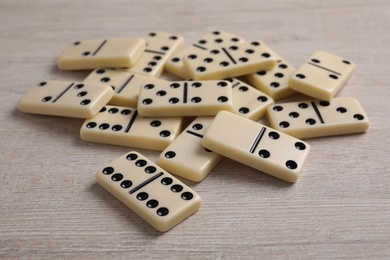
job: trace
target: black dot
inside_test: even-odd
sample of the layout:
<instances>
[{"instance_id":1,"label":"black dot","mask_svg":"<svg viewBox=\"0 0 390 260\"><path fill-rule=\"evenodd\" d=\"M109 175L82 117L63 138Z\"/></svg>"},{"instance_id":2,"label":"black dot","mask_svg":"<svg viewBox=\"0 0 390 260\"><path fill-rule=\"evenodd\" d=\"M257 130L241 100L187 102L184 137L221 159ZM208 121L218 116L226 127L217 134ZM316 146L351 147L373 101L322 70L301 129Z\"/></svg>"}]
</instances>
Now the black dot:
<instances>
[{"instance_id":1,"label":"black dot","mask_svg":"<svg viewBox=\"0 0 390 260\"><path fill-rule=\"evenodd\" d=\"M217 86L221 87L225 87L229 84L225 83L227 82L221 81L217 83Z\"/></svg>"},{"instance_id":2,"label":"black dot","mask_svg":"<svg viewBox=\"0 0 390 260\"><path fill-rule=\"evenodd\" d=\"M165 130L163 131L161 131L160 134L161 137L169 137L171 133L169 132L171 131Z\"/></svg>"},{"instance_id":3,"label":"black dot","mask_svg":"<svg viewBox=\"0 0 390 260\"><path fill-rule=\"evenodd\" d=\"M276 106L275 107L274 105L273 110L278 112L283 110L283 107L279 105Z\"/></svg>"},{"instance_id":4,"label":"black dot","mask_svg":"<svg viewBox=\"0 0 390 260\"><path fill-rule=\"evenodd\" d=\"M296 142L295 145L296 149L301 150L305 150L306 149L306 145L304 143L300 142Z\"/></svg>"},{"instance_id":5,"label":"black dot","mask_svg":"<svg viewBox=\"0 0 390 260\"><path fill-rule=\"evenodd\" d=\"M114 181L121 181L123 179L123 175L119 173L115 173L117 174L112 175L111 179Z\"/></svg>"},{"instance_id":6,"label":"black dot","mask_svg":"<svg viewBox=\"0 0 390 260\"><path fill-rule=\"evenodd\" d=\"M160 208L156 211L157 215L161 216L165 216L169 214L169 210L167 208L163 207L161 208Z\"/></svg>"},{"instance_id":7,"label":"black dot","mask_svg":"<svg viewBox=\"0 0 390 260\"><path fill-rule=\"evenodd\" d=\"M271 131L271 133L270 131L268 135L269 137L270 138L274 140L276 140L280 138L280 136L277 132L273 131Z\"/></svg>"},{"instance_id":8,"label":"black dot","mask_svg":"<svg viewBox=\"0 0 390 260\"><path fill-rule=\"evenodd\" d=\"M98 112L101 113L106 111L106 107L105 107L101 108L102 109Z\"/></svg>"},{"instance_id":9,"label":"black dot","mask_svg":"<svg viewBox=\"0 0 390 260\"><path fill-rule=\"evenodd\" d=\"M111 114L115 114L120 111L119 110L119 109L116 108L112 108L107 111Z\"/></svg>"},{"instance_id":10,"label":"black dot","mask_svg":"<svg viewBox=\"0 0 390 260\"><path fill-rule=\"evenodd\" d=\"M144 72L148 72L147 73L152 71L152 69L153 68L147 67L143 69Z\"/></svg>"},{"instance_id":11,"label":"black dot","mask_svg":"<svg viewBox=\"0 0 390 260\"><path fill-rule=\"evenodd\" d=\"M188 57L186 58L191 59L196 59L197 57L197 55L191 54L193 55L188 55Z\"/></svg>"},{"instance_id":12,"label":"black dot","mask_svg":"<svg viewBox=\"0 0 390 260\"><path fill-rule=\"evenodd\" d=\"M147 199L149 197L148 193L144 192L139 192L141 193L138 193L136 197L137 197L137 199L142 201Z\"/></svg>"},{"instance_id":13,"label":"black dot","mask_svg":"<svg viewBox=\"0 0 390 260\"><path fill-rule=\"evenodd\" d=\"M124 115L129 115L131 112L131 110L127 109L125 109L121 111L121 114Z\"/></svg>"},{"instance_id":14,"label":"black dot","mask_svg":"<svg viewBox=\"0 0 390 260\"><path fill-rule=\"evenodd\" d=\"M184 189L183 188L181 185L177 184L176 184L172 186L171 189L173 192L180 192Z\"/></svg>"},{"instance_id":15,"label":"black dot","mask_svg":"<svg viewBox=\"0 0 390 260\"><path fill-rule=\"evenodd\" d=\"M249 54L253 54L254 52L255 51L251 49L247 49L246 51L245 49L245 53Z\"/></svg>"},{"instance_id":16,"label":"black dot","mask_svg":"<svg viewBox=\"0 0 390 260\"><path fill-rule=\"evenodd\" d=\"M161 58L161 56L155 56L154 55L153 60L160 60Z\"/></svg>"},{"instance_id":17,"label":"black dot","mask_svg":"<svg viewBox=\"0 0 390 260\"><path fill-rule=\"evenodd\" d=\"M269 99L265 96L260 96L256 99L261 102L265 102Z\"/></svg>"},{"instance_id":18,"label":"black dot","mask_svg":"<svg viewBox=\"0 0 390 260\"><path fill-rule=\"evenodd\" d=\"M112 167L105 167L102 171L103 174L108 175L112 174L114 172L114 168Z\"/></svg>"},{"instance_id":19,"label":"black dot","mask_svg":"<svg viewBox=\"0 0 390 260\"><path fill-rule=\"evenodd\" d=\"M143 87L146 89L153 89L155 86L152 84L148 84Z\"/></svg>"},{"instance_id":20,"label":"black dot","mask_svg":"<svg viewBox=\"0 0 390 260\"><path fill-rule=\"evenodd\" d=\"M238 47L233 45L234 46L230 46L229 49L234 51L238 49Z\"/></svg>"},{"instance_id":21,"label":"black dot","mask_svg":"<svg viewBox=\"0 0 390 260\"><path fill-rule=\"evenodd\" d=\"M80 105L84 106L90 104L91 102L91 100L87 99L86 99L82 101L81 100Z\"/></svg>"},{"instance_id":22,"label":"black dot","mask_svg":"<svg viewBox=\"0 0 390 260\"><path fill-rule=\"evenodd\" d=\"M203 127L203 125L198 123L196 124L195 124L191 127L195 130L201 130Z\"/></svg>"},{"instance_id":23,"label":"black dot","mask_svg":"<svg viewBox=\"0 0 390 260\"><path fill-rule=\"evenodd\" d=\"M218 43L222 43L224 41L222 39L218 38L214 40L216 41L214 42Z\"/></svg>"},{"instance_id":24,"label":"black dot","mask_svg":"<svg viewBox=\"0 0 390 260\"><path fill-rule=\"evenodd\" d=\"M235 38L231 38L231 41L236 42L240 41L238 40L240 39L233 37Z\"/></svg>"},{"instance_id":25,"label":"black dot","mask_svg":"<svg viewBox=\"0 0 390 260\"><path fill-rule=\"evenodd\" d=\"M205 40L199 40L198 43L201 44L206 44L208 42Z\"/></svg>"},{"instance_id":26,"label":"black dot","mask_svg":"<svg viewBox=\"0 0 390 260\"><path fill-rule=\"evenodd\" d=\"M262 57L269 58L271 55L268 53L265 53L261 54Z\"/></svg>"},{"instance_id":27,"label":"black dot","mask_svg":"<svg viewBox=\"0 0 390 260\"><path fill-rule=\"evenodd\" d=\"M330 105L331 104L327 101L320 101L319 103L320 105L325 107Z\"/></svg>"},{"instance_id":28,"label":"black dot","mask_svg":"<svg viewBox=\"0 0 390 260\"><path fill-rule=\"evenodd\" d=\"M364 116L360 114L355 114L353 117L354 119L359 120L363 120L364 118Z\"/></svg>"},{"instance_id":29,"label":"black dot","mask_svg":"<svg viewBox=\"0 0 390 260\"><path fill-rule=\"evenodd\" d=\"M243 114L247 114L249 111L250 110L246 107L241 107L239 110L240 113Z\"/></svg>"},{"instance_id":30,"label":"black dot","mask_svg":"<svg viewBox=\"0 0 390 260\"><path fill-rule=\"evenodd\" d=\"M105 123L103 123L99 125L99 129L104 130L108 129L110 127L109 124Z\"/></svg>"},{"instance_id":31,"label":"black dot","mask_svg":"<svg viewBox=\"0 0 390 260\"><path fill-rule=\"evenodd\" d=\"M270 152L264 149L260 150L258 154L259 154L260 157L265 158L269 158L270 156Z\"/></svg>"},{"instance_id":32,"label":"black dot","mask_svg":"<svg viewBox=\"0 0 390 260\"><path fill-rule=\"evenodd\" d=\"M220 63L220 66L225 67L229 66L229 63L225 61L224 61Z\"/></svg>"},{"instance_id":33,"label":"black dot","mask_svg":"<svg viewBox=\"0 0 390 260\"><path fill-rule=\"evenodd\" d=\"M89 122L86 126L86 127L91 129L96 127L97 125L97 123L93 122Z\"/></svg>"},{"instance_id":34,"label":"black dot","mask_svg":"<svg viewBox=\"0 0 390 260\"><path fill-rule=\"evenodd\" d=\"M217 50L211 50L210 53L212 54L216 54L214 55L219 54L219 51Z\"/></svg>"},{"instance_id":35,"label":"black dot","mask_svg":"<svg viewBox=\"0 0 390 260\"><path fill-rule=\"evenodd\" d=\"M285 75L282 73L276 73L274 76L278 78L281 78Z\"/></svg>"},{"instance_id":36,"label":"black dot","mask_svg":"<svg viewBox=\"0 0 390 260\"><path fill-rule=\"evenodd\" d=\"M193 97L191 100L191 102L196 103L198 103L202 101L203 100L199 97Z\"/></svg>"},{"instance_id":37,"label":"black dot","mask_svg":"<svg viewBox=\"0 0 390 260\"><path fill-rule=\"evenodd\" d=\"M171 85L170 83L170 88L179 88L180 86L180 84L178 83L172 83Z\"/></svg>"},{"instance_id":38,"label":"black dot","mask_svg":"<svg viewBox=\"0 0 390 260\"><path fill-rule=\"evenodd\" d=\"M220 33L219 31L213 31L212 34L217 35L221 34Z\"/></svg>"},{"instance_id":39,"label":"black dot","mask_svg":"<svg viewBox=\"0 0 390 260\"><path fill-rule=\"evenodd\" d=\"M278 67L282 69L285 69L289 67L285 64L279 64Z\"/></svg>"},{"instance_id":40,"label":"black dot","mask_svg":"<svg viewBox=\"0 0 390 260\"><path fill-rule=\"evenodd\" d=\"M153 208L157 207L159 203L158 202L157 200L151 199L153 200L149 200L146 204L148 208Z\"/></svg>"},{"instance_id":41,"label":"black dot","mask_svg":"<svg viewBox=\"0 0 390 260\"><path fill-rule=\"evenodd\" d=\"M202 86L202 83L198 82L194 82L190 85L193 87L198 88Z\"/></svg>"},{"instance_id":42,"label":"black dot","mask_svg":"<svg viewBox=\"0 0 390 260\"><path fill-rule=\"evenodd\" d=\"M305 75L301 74L296 74L296 77L302 79L306 78L305 77Z\"/></svg>"},{"instance_id":43,"label":"black dot","mask_svg":"<svg viewBox=\"0 0 390 260\"><path fill-rule=\"evenodd\" d=\"M218 101L223 103L228 101L228 98L225 96L221 96L219 97L218 97L217 101L218 99Z\"/></svg>"},{"instance_id":44,"label":"black dot","mask_svg":"<svg viewBox=\"0 0 390 260\"><path fill-rule=\"evenodd\" d=\"M149 174L156 172L157 168L156 170L156 167L152 166L148 166L145 168L145 172Z\"/></svg>"},{"instance_id":45,"label":"black dot","mask_svg":"<svg viewBox=\"0 0 390 260\"><path fill-rule=\"evenodd\" d=\"M74 86L74 89L80 89L84 87L84 84L78 84Z\"/></svg>"},{"instance_id":46,"label":"black dot","mask_svg":"<svg viewBox=\"0 0 390 260\"><path fill-rule=\"evenodd\" d=\"M173 40L177 40L179 38L176 36L170 36L170 39Z\"/></svg>"},{"instance_id":47,"label":"black dot","mask_svg":"<svg viewBox=\"0 0 390 260\"><path fill-rule=\"evenodd\" d=\"M173 59L172 57L171 62L179 62L180 60L180 58L176 57L174 58Z\"/></svg>"},{"instance_id":48,"label":"black dot","mask_svg":"<svg viewBox=\"0 0 390 260\"><path fill-rule=\"evenodd\" d=\"M242 58L239 58L239 61L244 63L248 61L248 58L244 57L240 57Z\"/></svg>"},{"instance_id":49,"label":"black dot","mask_svg":"<svg viewBox=\"0 0 390 260\"><path fill-rule=\"evenodd\" d=\"M168 51L169 49L169 47L168 46L165 46L161 47L161 50L164 51Z\"/></svg>"},{"instance_id":50,"label":"black dot","mask_svg":"<svg viewBox=\"0 0 390 260\"><path fill-rule=\"evenodd\" d=\"M148 98L146 99L145 99L141 102L145 105L148 105L152 103L154 101L152 99Z\"/></svg>"},{"instance_id":51,"label":"black dot","mask_svg":"<svg viewBox=\"0 0 390 260\"><path fill-rule=\"evenodd\" d=\"M44 97L42 100L42 102L47 102L51 100L53 98L50 96L46 96L48 97Z\"/></svg>"},{"instance_id":52,"label":"black dot","mask_svg":"<svg viewBox=\"0 0 390 260\"><path fill-rule=\"evenodd\" d=\"M207 69L205 67L201 66L199 67L198 68L197 66L196 71L201 72L203 72Z\"/></svg>"},{"instance_id":53,"label":"black dot","mask_svg":"<svg viewBox=\"0 0 390 260\"><path fill-rule=\"evenodd\" d=\"M164 96L168 93L165 91L161 90L157 92L156 95L159 96Z\"/></svg>"},{"instance_id":54,"label":"black dot","mask_svg":"<svg viewBox=\"0 0 390 260\"><path fill-rule=\"evenodd\" d=\"M299 113L295 112L291 112L290 114L289 112L289 116L293 118L295 118L299 117Z\"/></svg>"},{"instance_id":55,"label":"black dot","mask_svg":"<svg viewBox=\"0 0 390 260\"><path fill-rule=\"evenodd\" d=\"M80 41L77 41L72 44L76 45L79 45L80 43Z\"/></svg>"},{"instance_id":56,"label":"black dot","mask_svg":"<svg viewBox=\"0 0 390 260\"><path fill-rule=\"evenodd\" d=\"M310 118L305 121L306 123L306 124L310 125L314 125L316 122L314 119Z\"/></svg>"},{"instance_id":57,"label":"black dot","mask_svg":"<svg viewBox=\"0 0 390 260\"><path fill-rule=\"evenodd\" d=\"M87 56L91 53L88 51L84 52L82 54L83 56Z\"/></svg>"},{"instance_id":58,"label":"black dot","mask_svg":"<svg viewBox=\"0 0 390 260\"><path fill-rule=\"evenodd\" d=\"M141 160L137 160L135 163L136 166L141 167L145 166L147 164L146 160L140 159Z\"/></svg>"},{"instance_id":59,"label":"black dot","mask_svg":"<svg viewBox=\"0 0 390 260\"><path fill-rule=\"evenodd\" d=\"M174 181L172 179L168 177L164 177L161 181L162 184L165 185L169 185Z\"/></svg>"},{"instance_id":60,"label":"black dot","mask_svg":"<svg viewBox=\"0 0 390 260\"><path fill-rule=\"evenodd\" d=\"M127 155L126 158L127 160L132 161L137 159L138 157L138 155L133 153L131 153Z\"/></svg>"},{"instance_id":61,"label":"black dot","mask_svg":"<svg viewBox=\"0 0 390 260\"><path fill-rule=\"evenodd\" d=\"M244 92L248 91L248 87L244 86L240 86L242 87L239 87L239 91Z\"/></svg>"},{"instance_id":62,"label":"black dot","mask_svg":"<svg viewBox=\"0 0 390 260\"><path fill-rule=\"evenodd\" d=\"M126 180L122 182L121 182L120 186L123 188L126 188L124 189L131 187L132 186L132 182L130 180Z\"/></svg>"},{"instance_id":63,"label":"black dot","mask_svg":"<svg viewBox=\"0 0 390 260\"><path fill-rule=\"evenodd\" d=\"M347 112L347 109L343 107L339 107L335 110L340 113L343 113Z\"/></svg>"},{"instance_id":64,"label":"black dot","mask_svg":"<svg viewBox=\"0 0 390 260\"><path fill-rule=\"evenodd\" d=\"M148 65L149 66L151 66L152 67L157 65L157 63L152 61L153 62L149 62Z\"/></svg>"},{"instance_id":65,"label":"black dot","mask_svg":"<svg viewBox=\"0 0 390 260\"><path fill-rule=\"evenodd\" d=\"M46 82L41 82L36 86L40 87L44 86L48 83Z\"/></svg>"},{"instance_id":66,"label":"black dot","mask_svg":"<svg viewBox=\"0 0 390 260\"><path fill-rule=\"evenodd\" d=\"M262 76L266 75L266 71L258 71L256 74L260 76Z\"/></svg>"},{"instance_id":67,"label":"black dot","mask_svg":"<svg viewBox=\"0 0 390 260\"><path fill-rule=\"evenodd\" d=\"M157 35L156 33L152 32L148 34L150 35L149 36L153 37Z\"/></svg>"},{"instance_id":68,"label":"black dot","mask_svg":"<svg viewBox=\"0 0 390 260\"><path fill-rule=\"evenodd\" d=\"M329 77L336 80L338 79L338 76L331 74L330 73Z\"/></svg>"},{"instance_id":69,"label":"black dot","mask_svg":"<svg viewBox=\"0 0 390 260\"><path fill-rule=\"evenodd\" d=\"M181 198L184 200L191 200L193 198L193 194L190 192L185 192L181 194Z\"/></svg>"},{"instance_id":70,"label":"black dot","mask_svg":"<svg viewBox=\"0 0 390 260\"><path fill-rule=\"evenodd\" d=\"M345 60L341 61L346 64L351 64L349 61Z\"/></svg>"},{"instance_id":71,"label":"black dot","mask_svg":"<svg viewBox=\"0 0 390 260\"><path fill-rule=\"evenodd\" d=\"M122 126L120 125L114 125L111 129L114 131L120 131L122 128Z\"/></svg>"},{"instance_id":72,"label":"black dot","mask_svg":"<svg viewBox=\"0 0 390 260\"><path fill-rule=\"evenodd\" d=\"M179 99L174 97L174 98L169 99L169 103L174 104L178 103L179 101Z\"/></svg>"},{"instance_id":73,"label":"black dot","mask_svg":"<svg viewBox=\"0 0 390 260\"><path fill-rule=\"evenodd\" d=\"M286 167L289 169L293 170L297 168L298 166L296 162L292 160L288 160L286 163Z\"/></svg>"},{"instance_id":74,"label":"black dot","mask_svg":"<svg viewBox=\"0 0 390 260\"><path fill-rule=\"evenodd\" d=\"M308 108L308 104L306 103L299 103L298 106L299 108L304 109Z\"/></svg>"},{"instance_id":75,"label":"black dot","mask_svg":"<svg viewBox=\"0 0 390 260\"><path fill-rule=\"evenodd\" d=\"M312 62L316 63L320 63L321 62L317 59L311 59Z\"/></svg>"},{"instance_id":76,"label":"black dot","mask_svg":"<svg viewBox=\"0 0 390 260\"><path fill-rule=\"evenodd\" d=\"M174 158L176 155L177 154L173 151L169 151L165 153L165 157L169 159Z\"/></svg>"},{"instance_id":77,"label":"black dot","mask_svg":"<svg viewBox=\"0 0 390 260\"><path fill-rule=\"evenodd\" d=\"M87 95L87 91L83 91L81 92L80 92L76 95L79 97L81 97Z\"/></svg>"},{"instance_id":78,"label":"black dot","mask_svg":"<svg viewBox=\"0 0 390 260\"><path fill-rule=\"evenodd\" d=\"M206 58L203 60L205 63L209 63L213 62L213 59L212 58Z\"/></svg>"},{"instance_id":79,"label":"black dot","mask_svg":"<svg viewBox=\"0 0 390 260\"><path fill-rule=\"evenodd\" d=\"M258 42L251 42L251 45L255 46L259 46L261 44Z\"/></svg>"},{"instance_id":80,"label":"black dot","mask_svg":"<svg viewBox=\"0 0 390 260\"><path fill-rule=\"evenodd\" d=\"M103 83L110 81L110 78L108 77L103 77L101 80L101 82L105 82Z\"/></svg>"},{"instance_id":81,"label":"black dot","mask_svg":"<svg viewBox=\"0 0 390 260\"><path fill-rule=\"evenodd\" d=\"M103 69L99 69L95 72L98 74L101 74L105 73L105 70Z\"/></svg>"},{"instance_id":82,"label":"black dot","mask_svg":"<svg viewBox=\"0 0 390 260\"><path fill-rule=\"evenodd\" d=\"M283 121L279 123L279 126L282 128L288 128L290 125L287 121Z\"/></svg>"},{"instance_id":83,"label":"black dot","mask_svg":"<svg viewBox=\"0 0 390 260\"><path fill-rule=\"evenodd\" d=\"M273 82L269 85L274 88L277 88L281 85L277 82Z\"/></svg>"},{"instance_id":84,"label":"black dot","mask_svg":"<svg viewBox=\"0 0 390 260\"><path fill-rule=\"evenodd\" d=\"M154 120L149 124L153 127L159 127L161 125L161 121L157 120Z\"/></svg>"}]
</instances>

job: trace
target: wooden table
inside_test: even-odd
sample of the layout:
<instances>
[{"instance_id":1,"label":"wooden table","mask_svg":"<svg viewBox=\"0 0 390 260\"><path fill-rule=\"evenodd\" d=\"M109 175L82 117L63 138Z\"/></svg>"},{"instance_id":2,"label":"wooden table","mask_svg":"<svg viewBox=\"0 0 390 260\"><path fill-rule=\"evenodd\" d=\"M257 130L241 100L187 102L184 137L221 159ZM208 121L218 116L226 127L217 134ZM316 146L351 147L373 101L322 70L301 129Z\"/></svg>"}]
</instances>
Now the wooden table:
<instances>
[{"instance_id":1,"label":"wooden table","mask_svg":"<svg viewBox=\"0 0 390 260\"><path fill-rule=\"evenodd\" d=\"M124 1L28 1L2 0L0 4L0 64L1 70L0 121L1 162L0 181L0 258L46 258L203 259L315 259L334 258L357 259L390 259L390 160L389 123L390 99L389 52L390 2L386 0L370 1L320 1L254 1ZM326 50L350 59L357 64L357 71L337 96L354 96L360 101L370 119L370 129L364 134L307 139L313 148L298 182L292 185L225 158L206 179L198 184L183 180L203 197L203 205L197 213L167 233L159 233L96 184L94 174L100 167L127 152L130 148L83 142L78 135L83 120L79 119L32 115L19 112L16 107L19 98L34 85L43 80L83 80L89 72L67 72L58 70L55 63L60 52L71 42L80 39L128 36L135 37L156 30L182 35L189 44L213 29L220 29L240 35L247 39L261 39L294 66L299 66L316 50ZM159 152L136 149L155 161Z\"/></svg>"}]
</instances>

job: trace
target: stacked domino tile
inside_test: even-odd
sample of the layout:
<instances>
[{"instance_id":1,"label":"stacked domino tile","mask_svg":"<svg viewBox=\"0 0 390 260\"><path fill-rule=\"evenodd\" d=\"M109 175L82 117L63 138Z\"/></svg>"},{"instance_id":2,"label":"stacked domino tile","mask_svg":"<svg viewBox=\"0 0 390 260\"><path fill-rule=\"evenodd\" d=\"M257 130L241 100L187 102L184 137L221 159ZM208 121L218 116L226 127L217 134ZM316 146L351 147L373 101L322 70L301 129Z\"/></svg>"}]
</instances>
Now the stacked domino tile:
<instances>
[{"instance_id":1,"label":"stacked domino tile","mask_svg":"<svg viewBox=\"0 0 390 260\"><path fill-rule=\"evenodd\" d=\"M296 70L261 41L246 41L241 37L222 31L213 31L202 36L200 40L184 48L184 39L179 36L161 32L152 32L141 38L98 39L77 41L64 50L58 58L57 65L62 70L92 70L89 76L82 82L43 81L28 92L20 99L18 106L21 112L87 118L80 130L81 138L86 141L162 151L156 163L143 159L133 159L143 156L134 151L122 156L127 163L134 163L146 177L138 185L133 172L118 173L114 170L124 164L123 160L117 160L97 172L97 180L106 189L159 231L165 232L192 214L200 207L200 196L171 175L172 174L197 182L202 181L225 156L288 182L295 182L303 168L310 149L309 144L299 139L362 132L367 131L369 124L367 116L356 99L349 97L335 97L351 76L355 66L351 61L323 51L316 52L301 67ZM185 203L179 208L171 206L164 190L170 187L171 194L178 194ZM310 98L299 102L282 103L274 101L294 95L299 92ZM164 71L184 80L178 81L168 81L160 78ZM183 131L184 117L196 117ZM140 191L159 182L152 194ZM258 123L266 114L271 126ZM157 170L162 174L153 175Z\"/></svg>"}]
</instances>

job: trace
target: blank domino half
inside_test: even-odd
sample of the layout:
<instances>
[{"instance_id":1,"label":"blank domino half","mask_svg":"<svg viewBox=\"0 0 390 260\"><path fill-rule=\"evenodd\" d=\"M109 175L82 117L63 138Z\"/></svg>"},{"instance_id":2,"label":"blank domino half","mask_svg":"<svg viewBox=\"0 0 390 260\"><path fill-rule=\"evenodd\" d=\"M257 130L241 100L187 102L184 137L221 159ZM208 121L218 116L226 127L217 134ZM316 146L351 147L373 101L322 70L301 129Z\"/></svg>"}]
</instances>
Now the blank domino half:
<instances>
[{"instance_id":1,"label":"blank domino half","mask_svg":"<svg viewBox=\"0 0 390 260\"><path fill-rule=\"evenodd\" d=\"M136 62L141 56L145 48L145 40L141 38L114 38L110 39L93 39L78 41L67 47L60 55L57 60L57 65L60 70L78 70L102 68L108 68L129 67L135 64Z\"/></svg>"},{"instance_id":2,"label":"blank domino half","mask_svg":"<svg viewBox=\"0 0 390 260\"><path fill-rule=\"evenodd\" d=\"M139 75L125 71L120 70L102 69L95 69L84 81L85 83L98 84L107 84L111 86L114 90L114 94L112 98L109 102L109 104L115 105L132 107L136 107L141 86L146 84L161 83L166 81L157 78Z\"/></svg>"},{"instance_id":3,"label":"blank domino half","mask_svg":"<svg viewBox=\"0 0 390 260\"><path fill-rule=\"evenodd\" d=\"M198 182L202 181L217 164L222 158L222 156L204 148L201 143L204 134L208 127L212 122L214 118L212 117L197 117L167 148L162 152L158 159L158 165L171 173L190 180Z\"/></svg>"},{"instance_id":4,"label":"blank domino half","mask_svg":"<svg viewBox=\"0 0 390 260\"><path fill-rule=\"evenodd\" d=\"M181 222L188 217L196 212L201 207L201 199L198 194L167 172L142 155L136 152L129 152L105 166L96 173L96 180L101 186L156 229L161 232L165 232Z\"/></svg>"},{"instance_id":5,"label":"blank domino half","mask_svg":"<svg viewBox=\"0 0 390 260\"><path fill-rule=\"evenodd\" d=\"M86 119L80 131L81 138L86 141L100 143L131 147L148 149L162 151L179 135L181 128L182 118L173 117L169 118L147 118L139 116L137 110L134 108L107 105L94 117Z\"/></svg>"},{"instance_id":6,"label":"blank domino half","mask_svg":"<svg viewBox=\"0 0 390 260\"><path fill-rule=\"evenodd\" d=\"M90 84L78 82L52 81L45 81L38 84L26 93L18 102L18 107L20 111L28 113L49 115L70 117L83 118L87 118L97 114L102 107L113 97L113 91L110 86L102 84Z\"/></svg>"},{"instance_id":7,"label":"blank domino half","mask_svg":"<svg viewBox=\"0 0 390 260\"><path fill-rule=\"evenodd\" d=\"M236 43L228 46L224 46L207 50L195 50L183 58L183 62L191 77L195 80L214 80L218 79L231 78L248 74L261 70L265 70L272 69L276 63L276 58L271 55L271 50L263 43L259 41L253 41L251 42Z\"/></svg>"},{"instance_id":8,"label":"blank domino half","mask_svg":"<svg viewBox=\"0 0 390 260\"><path fill-rule=\"evenodd\" d=\"M190 78L190 76L185 68L183 63L182 58L190 54L195 50L207 50L211 48L217 48L223 46L228 46L235 43L244 42L243 38L230 33L219 30L215 30L202 36L200 40L195 43L176 53L167 61L165 65L165 69L170 73L184 79L186 78Z\"/></svg>"},{"instance_id":9,"label":"blank domino half","mask_svg":"<svg viewBox=\"0 0 390 260\"><path fill-rule=\"evenodd\" d=\"M218 80L220 81L182 81L164 82L161 84L148 84L142 87L140 93L138 101L138 107L139 114L146 117L155 116L163 117L178 116L211 116L216 114L221 110L232 110L232 92L231 83L227 81Z\"/></svg>"},{"instance_id":10,"label":"blank domino half","mask_svg":"<svg viewBox=\"0 0 390 260\"><path fill-rule=\"evenodd\" d=\"M159 77L162 75L165 63L175 52L181 49L184 45L184 40L181 36L175 35L170 34L162 32L152 32L145 35L146 44L146 48L144 52L140 58L135 65L128 69L130 72L143 75L155 77Z\"/></svg>"},{"instance_id":11,"label":"blank domino half","mask_svg":"<svg viewBox=\"0 0 390 260\"><path fill-rule=\"evenodd\" d=\"M267 107L275 103L272 98L262 92L243 82L235 78L230 79L226 79L232 83L232 95L233 97L232 112L243 117L256 121L260 119L265 115Z\"/></svg>"},{"instance_id":12,"label":"blank domino half","mask_svg":"<svg viewBox=\"0 0 390 260\"><path fill-rule=\"evenodd\" d=\"M284 103L279 104L269 107L267 111L270 124L273 128L298 138L306 138L346 134L363 132L367 130L369 126L369 121L367 116L360 104L355 98L349 97L333 98L330 102L326 101L308 101Z\"/></svg>"},{"instance_id":13,"label":"blank domino half","mask_svg":"<svg viewBox=\"0 0 390 260\"><path fill-rule=\"evenodd\" d=\"M207 130L202 141L203 146L211 150L224 156L269 174L280 179L290 182L296 181L303 167L311 147L306 143L298 139L253 121L247 119L226 111L220 111L217 115L212 123Z\"/></svg>"},{"instance_id":14,"label":"blank domino half","mask_svg":"<svg viewBox=\"0 0 390 260\"><path fill-rule=\"evenodd\" d=\"M355 64L350 61L330 53L323 51L318 51L311 56L307 62L302 65L291 77L289 81L289 86L295 90L317 99L329 101L334 97L350 78L355 68Z\"/></svg>"}]
</instances>

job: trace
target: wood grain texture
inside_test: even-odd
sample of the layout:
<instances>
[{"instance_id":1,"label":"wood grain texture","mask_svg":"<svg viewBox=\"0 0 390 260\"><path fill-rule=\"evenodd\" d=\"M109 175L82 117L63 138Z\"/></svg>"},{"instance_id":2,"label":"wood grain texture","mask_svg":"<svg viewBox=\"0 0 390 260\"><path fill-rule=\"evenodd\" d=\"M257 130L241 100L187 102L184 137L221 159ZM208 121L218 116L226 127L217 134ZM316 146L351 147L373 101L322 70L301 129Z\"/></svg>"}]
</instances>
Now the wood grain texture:
<instances>
[{"instance_id":1,"label":"wood grain texture","mask_svg":"<svg viewBox=\"0 0 390 260\"><path fill-rule=\"evenodd\" d=\"M2 0L0 4L0 64L1 70L0 121L1 163L0 180L0 258L38 258L43 259L64 258L87 259L129 258L136 259L337 259L390 259L390 210L389 123L390 97L389 50L390 4L388 0L366 1L308 1L302 0L278 1L221 1L127 1L123 0L107 1L26 1ZM143 36L146 32L156 30L175 33L183 36L188 44L215 28L241 35L246 39L260 39L294 66L298 66L317 50L325 50L350 59L357 64L357 70L338 96L354 96L360 101L372 123L367 133L305 140L313 147L298 183L292 185L225 158L202 183L184 182L199 193L204 200L200 211L167 233L160 234L95 183L94 173L102 166L130 150L129 148L87 143L80 140L79 131L84 120L23 114L16 109L17 101L30 87L43 80L83 80L89 72L59 71L54 64L59 54L69 43L79 39L123 36ZM156 162L159 152L136 149Z\"/></svg>"}]
</instances>

